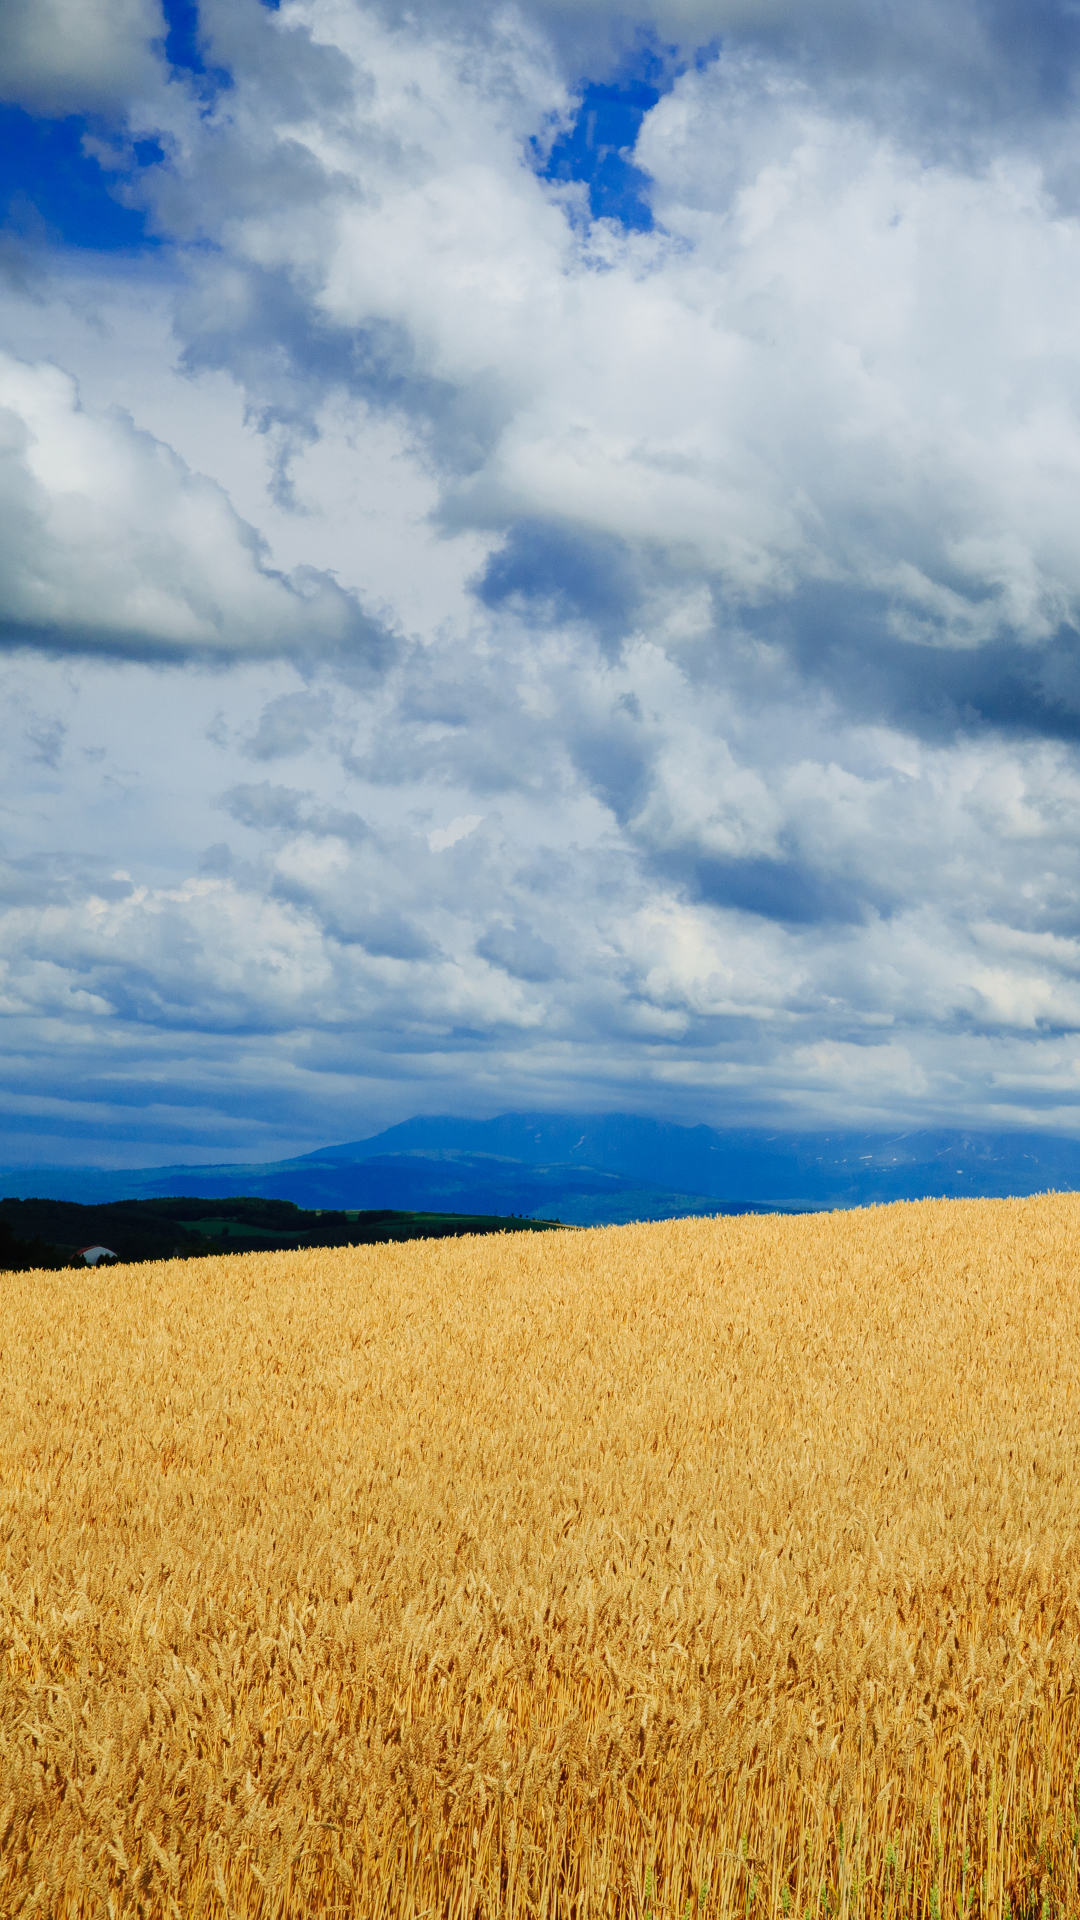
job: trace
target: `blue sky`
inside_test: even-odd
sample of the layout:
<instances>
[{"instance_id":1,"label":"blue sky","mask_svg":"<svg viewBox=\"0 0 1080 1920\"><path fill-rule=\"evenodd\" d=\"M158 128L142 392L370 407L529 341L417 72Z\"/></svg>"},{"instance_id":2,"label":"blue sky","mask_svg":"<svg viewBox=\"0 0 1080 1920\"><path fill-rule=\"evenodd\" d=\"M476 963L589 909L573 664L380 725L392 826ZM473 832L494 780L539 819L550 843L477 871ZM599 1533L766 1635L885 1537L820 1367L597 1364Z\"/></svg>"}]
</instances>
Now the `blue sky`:
<instances>
[{"instance_id":1,"label":"blue sky","mask_svg":"<svg viewBox=\"0 0 1080 1920\"><path fill-rule=\"evenodd\" d=\"M552 181L577 182L587 186L589 218L593 220L612 219L628 230L648 231L654 224L648 194L648 176L632 162L632 155L645 114L659 103L664 77L658 57L648 52L635 63L639 72L607 83L587 80L580 88L580 100L571 123L561 129L544 158L543 177Z\"/></svg>"},{"instance_id":2,"label":"blue sky","mask_svg":"<svg viewBox=\"0 0 1080 1920\"><path fill-rule=\"evenodd\" d=\"M1080 1080L1080 413L1077 20L1064 4L832 5L682 0L645 11L537 0L518 6L235 0L161 9L157 0L11 0L0 32L0 673L8 725L0 810L1 1159L115 1161L277 1154L370 1132L415 1112L628 1109L717 1125L1076 1127Z\"/></svg>"}]
</instances>

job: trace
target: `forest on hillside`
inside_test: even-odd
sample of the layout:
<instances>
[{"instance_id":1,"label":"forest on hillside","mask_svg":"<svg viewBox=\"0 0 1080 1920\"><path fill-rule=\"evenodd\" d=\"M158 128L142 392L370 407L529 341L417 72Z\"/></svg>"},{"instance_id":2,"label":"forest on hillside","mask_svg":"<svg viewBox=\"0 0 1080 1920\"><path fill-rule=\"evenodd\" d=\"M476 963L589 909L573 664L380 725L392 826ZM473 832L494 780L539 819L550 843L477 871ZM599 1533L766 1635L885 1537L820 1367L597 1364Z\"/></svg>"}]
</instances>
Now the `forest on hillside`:
<instances>
[{"instance_id":1,"label":"forest on hillside","mask_svg":"<svg viewBox=\"0 0 1080 1920\"><path fill-rule=\"evenodd\" d=\"M122 1201L93 1205L47 1199L0 1199L0 1271L56 1270L83 1263L81 1248L104 1245L123 1262L202 1257L209 1253L233 1253L375 1244L475 1234L545 1230L560 1223L513 1216L476 1215L380 1209L336 1210L302 1209L288 1201L258 1197L208 1198L183 1197Z\"/></svg>"}]
</instances>

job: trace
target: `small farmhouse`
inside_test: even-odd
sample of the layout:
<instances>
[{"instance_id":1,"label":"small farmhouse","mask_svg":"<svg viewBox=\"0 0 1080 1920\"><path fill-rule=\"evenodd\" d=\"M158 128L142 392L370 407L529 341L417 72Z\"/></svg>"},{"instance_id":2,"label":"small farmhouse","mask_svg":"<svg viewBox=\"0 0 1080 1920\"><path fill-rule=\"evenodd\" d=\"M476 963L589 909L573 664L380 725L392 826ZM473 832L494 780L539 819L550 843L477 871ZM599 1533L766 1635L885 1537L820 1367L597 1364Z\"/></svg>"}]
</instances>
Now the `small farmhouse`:
<instances>
[{"instance_id":1,"label":"small farmhouse","mask_svg":"<svg viewBox=\"0 0 1080 1920\"><path fill-rule=\"evenodd\" d=\"M95 1245L78 1249L78 1254L87 1265L94 1266L101 1264L108 1264L117 1263L119 1256L109 1248L99 1245Z\"/></svg>"}]
</instances>

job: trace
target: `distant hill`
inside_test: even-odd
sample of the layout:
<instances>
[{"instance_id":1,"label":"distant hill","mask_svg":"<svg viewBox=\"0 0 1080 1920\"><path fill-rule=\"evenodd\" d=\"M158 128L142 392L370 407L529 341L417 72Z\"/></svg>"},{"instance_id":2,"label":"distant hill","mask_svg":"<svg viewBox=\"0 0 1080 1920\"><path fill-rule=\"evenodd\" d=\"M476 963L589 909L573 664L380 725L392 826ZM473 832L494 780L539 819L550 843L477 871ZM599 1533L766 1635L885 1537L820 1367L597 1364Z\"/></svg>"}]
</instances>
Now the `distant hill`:
<instances>
[{"instance_id":1,"label":"distant hill","mask_svg":"<svg viewBox=\"0 0 1080 1920\"><path fill-rule=\"evenodd\" d=\"M280 1162L112 1171L47 1168L0 1169L0 1193L93 1202L196 1194L207 1199L242 1195L289 1201L304 1209L376 1209L484 1215L537 1215L583 1225L704 1213L852 1207L904 1198L1020 1195L1049 1190L1080 1190L1080 1141L1065 1136L950 1130L807 1133L691 1127L631 1115L507 1114L481 1121L452 1116L418 1117L372 1136Z\"/></svg>"}]
</instances>

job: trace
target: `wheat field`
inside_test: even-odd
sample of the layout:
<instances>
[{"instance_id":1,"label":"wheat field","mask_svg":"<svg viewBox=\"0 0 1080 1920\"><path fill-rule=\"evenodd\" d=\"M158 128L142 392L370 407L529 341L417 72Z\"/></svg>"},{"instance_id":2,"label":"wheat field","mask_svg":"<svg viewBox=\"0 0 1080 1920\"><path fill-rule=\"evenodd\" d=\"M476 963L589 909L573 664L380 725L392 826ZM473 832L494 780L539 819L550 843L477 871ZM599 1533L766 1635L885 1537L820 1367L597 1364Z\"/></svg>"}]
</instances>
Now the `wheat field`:
<instances>
[{"instance_id":1,"label":"wheat field","mask_svg":"<svg viewBox=\"0 0 1080 1920\"><path fill-rule=\"evenodd\" d=\"M58 1915L547 1916L1014 1915L1079 1914L1080 1658L1080 1196L1003 1202L932 1202L801 1218L741 1218L6 1277L0 1282L0 1913Z\"/></svg>"}]
</instances>

